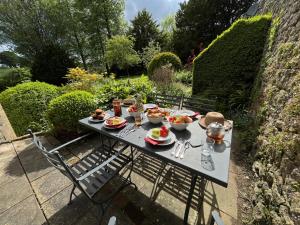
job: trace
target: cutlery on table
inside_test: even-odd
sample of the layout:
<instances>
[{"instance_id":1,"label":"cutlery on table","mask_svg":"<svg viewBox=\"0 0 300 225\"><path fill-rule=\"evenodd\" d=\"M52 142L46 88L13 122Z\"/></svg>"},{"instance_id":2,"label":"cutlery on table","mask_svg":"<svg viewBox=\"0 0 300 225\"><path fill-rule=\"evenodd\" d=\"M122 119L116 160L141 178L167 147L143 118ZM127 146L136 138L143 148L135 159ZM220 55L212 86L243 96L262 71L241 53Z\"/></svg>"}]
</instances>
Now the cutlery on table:
<instances>
[{"instance_id":1,"label":"cutlery on table","mask_svg":"<svg viewBox=\"0 0 300 225\"><path fill-rule=\"evenodd\" d=\"M186 141L184 145L183 151L182 151L180 155L180 159L183 159L184 157L184 155L186 151L189 147L190 146L190 142L188 141Z\"/></svg>"},{"instance_id":2,"label":"cutlery on table","mask_svg":"<svg viewBox=\"0 0 300 225\"><path fill-rule=\"evenodd\" d=\"M175 154L175 157L178 158L180 154L181 150L184 146L184 140L180 138L179 141L179 145L178 150Z\"/></svg>"}]
</instances>

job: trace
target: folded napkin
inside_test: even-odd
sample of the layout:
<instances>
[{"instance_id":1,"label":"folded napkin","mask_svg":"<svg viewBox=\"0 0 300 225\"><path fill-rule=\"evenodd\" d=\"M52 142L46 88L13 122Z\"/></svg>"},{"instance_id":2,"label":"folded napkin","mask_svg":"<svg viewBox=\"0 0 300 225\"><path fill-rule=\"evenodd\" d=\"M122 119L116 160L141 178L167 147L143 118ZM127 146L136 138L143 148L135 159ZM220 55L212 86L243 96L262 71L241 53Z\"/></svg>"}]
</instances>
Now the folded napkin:
<instances>
[{"instance_id":1,"label":"folded napkin","mask_svg":"<svg viewBox=\"0 0 300 225\"><path fill-rule=\"evenodd\" d=\"M153 145L157 145L161 142L157 141L156 141L150 138L146 137L144 138L145 142L149 143Z\"/></svg>"}]
</instances>

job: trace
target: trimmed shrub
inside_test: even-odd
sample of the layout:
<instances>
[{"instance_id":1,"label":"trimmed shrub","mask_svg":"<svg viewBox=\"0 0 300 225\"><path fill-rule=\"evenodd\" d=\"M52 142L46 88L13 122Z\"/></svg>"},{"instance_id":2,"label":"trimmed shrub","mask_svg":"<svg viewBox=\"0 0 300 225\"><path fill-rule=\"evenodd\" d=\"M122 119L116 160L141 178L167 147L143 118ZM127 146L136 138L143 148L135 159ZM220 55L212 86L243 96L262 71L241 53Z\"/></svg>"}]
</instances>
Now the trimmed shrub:
<instances>
[{"instance_id":1,"label":"trimmed shrub","mask_svg":"<svg viewBox=\"0 0 300 225\"><path fill-rule=\"evenodd\" d=\"M149 75L150 79L155 70L159 68L168 64L171 64L172 66L172 67L175 71L180 69L182 66L180 58L178 56L171 52L164 52L157 54L150 62L148 68L148 77Z\"/></svg>"},{"instance_id":2,"label":"trimmed shrub","mask_svg":"<svg viewBox=\"0 0 300 225\"><path fill-rule=\"evenodd\" d=\"M27 129L29 128L35 131L39 131L47 128L47 122L45 118L45 112L50 101L52 99L59 95L59 91L57 87L53 85L48 84L39 82L26 82L28 83L19 84L14 87L9 88L4 91L0 94L0 102L2 105L14 130L17 135L23 135L27 133Z\"/></svg>"},{"instance_id":3,"label":"trimmed shrub","mask_svg":"<svg viewBox=\"0 0 300 225\"><path fill-rule=\"evenodd\" d=\"M11 87L16 85L16 84L28 81L30 81L32 76L29 69L27 68L9 68L11 69L7 69L0 77L0 91L2 91L8 87Z\"/></svg>"},{"instance_id":4,"label":"trimmed shrub","mask_svg":"<svg viewBox=\"0 0 300 225\"><path fill-rule=\"evenodd\" d=\"M212 42L205 50L200 53L194 61L193 78L193 94L215 93L220 98L219 103L225 106L224 111L245 105L249 102L251 90L256 76L257 75L266 39L271 21L271 15L264 15L262 16L257 16L247 19L240 19L233 23L231 27L225 31ZM238 100L238 104L235 103L235 99Z\"/></svg>"},{"instance_id":5,"label":"trimmed shrub","mask_svg":"<svg viewBox=\"0 0 300 225\"><path fill-rule=\"evenodd\" d=\"M74 68L75 66L74 60L70 58L69 54L65 50L58 46L54 45L44 46L40 52L35 55L33 64L31 70L33 80L43 81L52 84L59 85L68 81L64 77L67 73L69 68Z\"/></svg>"},{"instance_id":6,"label":"trimmed shrub","mask_svg":"<svg viewBox=\"0 0 300 225\"><path fill-rule=\"evenodd\" d=\"M97 104L95 98L91 93L84 91L75 91L68 93L64 94L52 100L49 104L47 112L48 118L53 125L56 132L65 132L76 133L80 128L80 124L79 126L78 120L83 118L89 116L91 112L97 108Z\"/></svg>"}]
</instances>

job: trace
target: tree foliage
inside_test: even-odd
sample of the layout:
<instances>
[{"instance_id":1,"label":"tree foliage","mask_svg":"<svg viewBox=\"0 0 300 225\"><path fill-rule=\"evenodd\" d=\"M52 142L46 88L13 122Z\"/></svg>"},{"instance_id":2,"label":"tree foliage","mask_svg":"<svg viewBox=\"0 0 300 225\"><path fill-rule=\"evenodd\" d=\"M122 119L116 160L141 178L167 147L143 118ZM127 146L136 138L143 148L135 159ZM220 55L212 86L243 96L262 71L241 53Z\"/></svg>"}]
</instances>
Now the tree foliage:
<instances>
[{"instance_id":1,"label":"tree foliage","mask_svg":"<svg viewBox=\"0 0 300 225\"><path fill-rule=\"evenodd\" d=\"M154 57L156 55L161 52L161 48L159 44L159 43L151 41L148 45L147 47L143 48L143 50L141 54L140 53L141 59L145 67L147 68L150 62Z\"/></svg>"},{"instance_id":2,"label":"tree foliage","mask_svg":"<svg viewBox=\"0 0 300 225\"><path fill-rule=\"evenodd\" d=\"M44 47L41 51L37 53L34 59L33 64L31 70L33 80L43 81L48 83L53 84L59 85L68 81L64 77L67 73L69 68L75 67L75 64L73 60L65 50L58 46L53 45L49 45Z\"/></svg>"},{"instance_id":3,"label":"tree foliage","mask_svg":"<svg viewBox=\"0 0 300 225\"><path fill-rule=\"evenodd\" d=\"M197 54L198 47L201 42L206 46L233 23L235 19L241 16L249 7L252 4L253 0L189 0L180 4L180 9L176 15L176 30L174 34L174 45L175 51L185 63L192 49L195 49Z\"/></svg>"},{"instance_id":4,"label":"tree foliage","mask_svg":"<svg viewBox=\"0 0 300 225\"><path fill-rule=\"evenodd\" d=\"M130 66L135 64L139 64L140 60L139 56L133 47L134 45L134 39L130 36L128 37L124 35L116 35L111 38L107 43L106 48L106 59L110 66L115 65L116 65L121 69L126 69Z\"/></svg>"},{"instance_id":5,"label":"tree foliage","mask_svg":"<svg viewBox=\"0 0 300 225\"><path fill-rule=\"evenodd\" d=\"M0 64L2 64L6 65L10 67L16 67L18 63L18 57L14 52L8 51L4 51L0 53Z\"/></svg>"},{"instance_id":6,"label":"tree foliage","mask_svg":"<svg viewBox=\"0 0 300 225\"><path fill-rule=\"evenodd\" d=\"M132 23L132 27L130 30L130 34L135 40L134 45L134 49L137 51L141 52L143 48L147 47L148 45L151 41L158 42L160 38L160 33L158 27L156 23L152 18L151 14L147 11L145 9L141 11L140 11L135 18L131 21Z\"/></svg>"}]
</instances>

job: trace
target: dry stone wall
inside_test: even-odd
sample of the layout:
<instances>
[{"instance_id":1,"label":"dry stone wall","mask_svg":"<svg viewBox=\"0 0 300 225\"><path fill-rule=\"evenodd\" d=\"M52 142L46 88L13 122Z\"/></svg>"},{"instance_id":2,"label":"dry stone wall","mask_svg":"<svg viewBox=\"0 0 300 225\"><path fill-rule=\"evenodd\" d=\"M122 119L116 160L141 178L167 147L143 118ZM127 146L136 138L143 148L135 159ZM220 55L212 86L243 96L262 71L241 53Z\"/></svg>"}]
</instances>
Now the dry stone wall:
<instances>
[{"instance_id":1,"label":"dry stone wall","mask_svg":"<svg viewBox=\"0 0 300 225\"><path fill-rule=\"evenodd\" d=\"M300 0L261 0L260 5L259 14L272 13L273 19L262 62L260 72L257 78L253 102L253 107L259 126L259 134L256 145L256 161L253 166L253 168L259 178L254 187L255 194L253 197L254 208L253 212L254 224L300 224Z\"/></svg>"}]
</instances>

